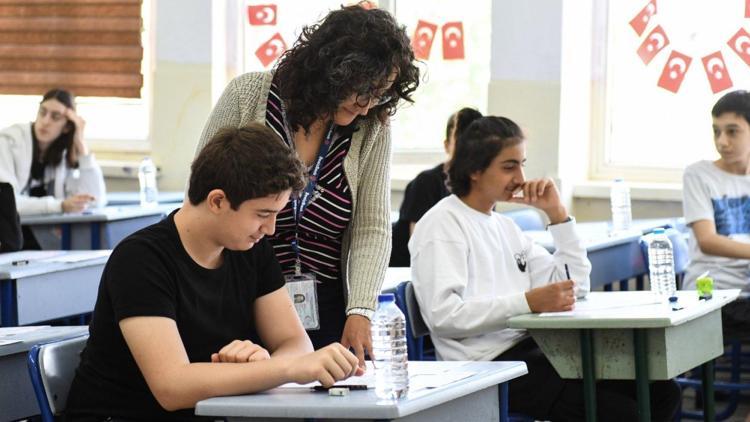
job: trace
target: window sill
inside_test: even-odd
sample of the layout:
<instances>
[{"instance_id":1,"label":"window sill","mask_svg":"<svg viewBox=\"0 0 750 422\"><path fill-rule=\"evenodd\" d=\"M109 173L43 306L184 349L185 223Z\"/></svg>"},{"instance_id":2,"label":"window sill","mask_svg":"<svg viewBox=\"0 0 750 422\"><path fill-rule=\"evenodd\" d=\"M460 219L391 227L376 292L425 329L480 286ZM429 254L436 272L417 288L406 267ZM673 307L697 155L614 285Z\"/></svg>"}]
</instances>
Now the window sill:
<instances>
[{"instance_id":1,"label":"window sill","mask_svg":"<svg viewBox=\"0 0 750 422\"><path fill-rule=\"evenodd\" d=\"M636 200L669 202L682 201L682 185L677 183L657 183L635 182L629 182L631 193L631 199ZM609 199L611 182L607 181L588 181L583 183L577 184L573 188L573 198L581 198Z\"/></svg>"}]
</instances>

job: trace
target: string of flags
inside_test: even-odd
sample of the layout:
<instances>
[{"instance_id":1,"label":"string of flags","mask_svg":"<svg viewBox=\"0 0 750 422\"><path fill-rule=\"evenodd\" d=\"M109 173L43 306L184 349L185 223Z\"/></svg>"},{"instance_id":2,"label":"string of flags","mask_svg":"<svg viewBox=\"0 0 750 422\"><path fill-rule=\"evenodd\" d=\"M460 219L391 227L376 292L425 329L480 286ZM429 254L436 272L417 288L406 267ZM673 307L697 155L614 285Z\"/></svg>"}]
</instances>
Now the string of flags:
<instances>
[{"instance_id":1,"label":"string of flags","mask_svg":"<svg viewBox=\"0 0 750 422\"><path fill-rule=\"evenodd\" d=\"M694 58L672 48L656 85L673 93L677 94ZM700 58L712 92L717 93L731 88L733 84L725 59L720 49ZM646 66L661 52L670 45L670 41L664 28L657 24L648 34L638 48L636 52ZM741 58L750 67L750 35L744 28L740 28L727 42L728 47ZM635 32L640 37L657 14L657 0L650 0L629 23ZM750 18L750 0L745 0L744 18Z\"/></svg>"},{"instance_id":2,"label":"string of flags","mask_svg":"<svg viewBox=\"0 0 750 422\"><path fill-rule=\"evenodd\" d=\"M442 55L443 60L461 60L465 58L464 35L463 23L460 21L444 22L441 27ZM422 60L428 60L438 29L438 25L424 20L418 20L411 42L416 58ZM254 54L263 67L267 68L279 58L287 50L287 44L280 32L276 32L267 40L259 45ZM276 4L258 4L247 6L247 18L250 26L277 26L278 8Z\"/></svg>"}]
</instances>

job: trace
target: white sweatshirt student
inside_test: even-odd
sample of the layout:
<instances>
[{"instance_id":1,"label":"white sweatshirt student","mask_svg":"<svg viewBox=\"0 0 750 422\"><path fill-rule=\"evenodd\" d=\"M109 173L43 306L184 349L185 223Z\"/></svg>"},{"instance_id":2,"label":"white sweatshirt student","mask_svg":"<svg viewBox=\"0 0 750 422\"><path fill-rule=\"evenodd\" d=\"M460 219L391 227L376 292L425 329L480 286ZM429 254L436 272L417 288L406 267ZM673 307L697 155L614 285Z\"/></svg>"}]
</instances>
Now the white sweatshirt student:
<instances>
[{"instance_id":1,"label":"white sweatshirt student","mask_svg":"<svg viewBox=\"0 0 750 422\"><path fill-rule=\"evenodd\" d=\"M533 243L510 218L494 212L489 216L470 207L453 194L438 203L419 221L409 242L413 284L422 315L429 329L439 360L491 360L523 339L526 331L507 328L507 320L514 316L531 312L524 293L533 288L566 279L565 267L567 263L571 278L576 282L577 296L581 297L588 293L591 266L582 243L576 232L574 220L549 226L557 252L551 254L542 247Z\"/></svg>"}]
</instances>

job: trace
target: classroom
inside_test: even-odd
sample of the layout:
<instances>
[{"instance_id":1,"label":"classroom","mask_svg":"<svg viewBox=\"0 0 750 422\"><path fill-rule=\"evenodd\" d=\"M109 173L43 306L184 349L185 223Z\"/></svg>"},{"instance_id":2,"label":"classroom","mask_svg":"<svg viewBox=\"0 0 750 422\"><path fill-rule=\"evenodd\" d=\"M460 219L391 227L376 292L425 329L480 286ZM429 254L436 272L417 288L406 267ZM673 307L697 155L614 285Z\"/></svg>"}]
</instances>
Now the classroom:
<instances>
[{"instance_id":1,"label":"classroom","mask_svg":"<svg viewBox=\"0 0 750 422\"><path fill-rule=\"evenodd\" d=\"M750 421L750 0L478 0L463 3L447 0L0 0L0 421L354 421Z\"/></svg>"}]
</instances>

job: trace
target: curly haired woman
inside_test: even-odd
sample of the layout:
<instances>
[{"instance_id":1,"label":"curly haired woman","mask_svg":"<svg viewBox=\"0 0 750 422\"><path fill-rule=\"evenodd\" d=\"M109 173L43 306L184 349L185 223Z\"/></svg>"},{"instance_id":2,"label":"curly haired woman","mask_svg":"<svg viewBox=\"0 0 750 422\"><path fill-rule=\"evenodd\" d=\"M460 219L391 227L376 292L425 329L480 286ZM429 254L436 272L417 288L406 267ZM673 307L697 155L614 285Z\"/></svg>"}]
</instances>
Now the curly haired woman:
<instances>
[{"instance_id":1,"label":"curly haired woman","mask_svg":"<svg viewBox=\"0 0 750 422\"><path fill-rule=\"evenodd\" d=\"M273 71L243 74L230 82L214 109L202 133L197 151L223 126L238 127L252 121L263 122L295 150L308 168L309 183L299 197L291 199L277 217L276 232L270 240L287 279L287 287L296 294L297 309L316 349L337 341L354 350L363 367L365 351L371 352L370 319L374 311L390 254L390 206L389 175L391 142L388 118L395 114L399 100L413 102L411 95L419 85L419 74L405 29L386 11L353 5L332 11L319 23L305 27L293 47L284 54Z\"/></svg>"}]
</instances>

